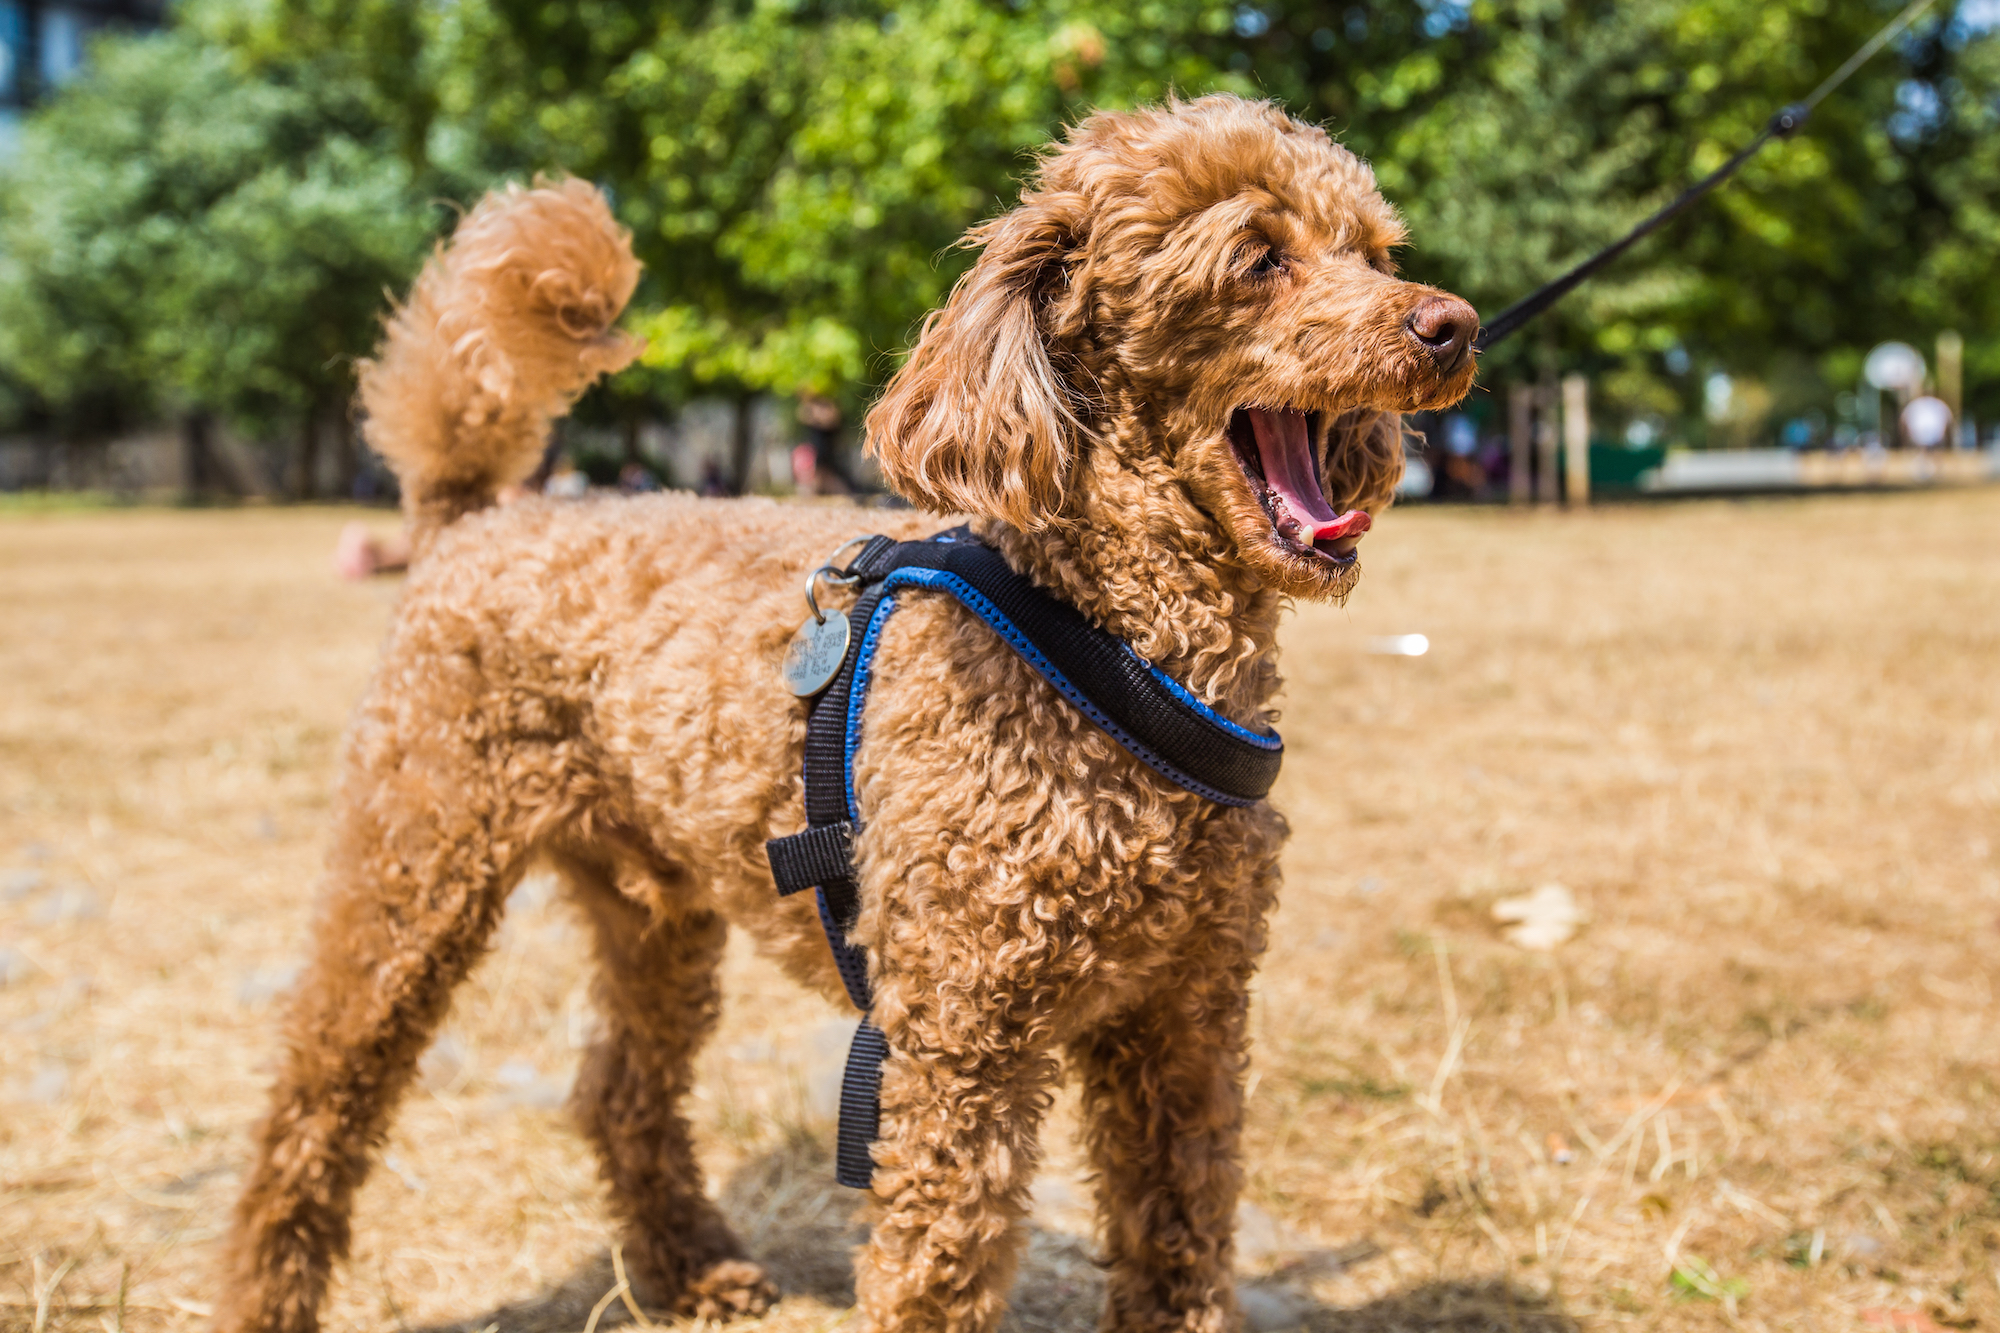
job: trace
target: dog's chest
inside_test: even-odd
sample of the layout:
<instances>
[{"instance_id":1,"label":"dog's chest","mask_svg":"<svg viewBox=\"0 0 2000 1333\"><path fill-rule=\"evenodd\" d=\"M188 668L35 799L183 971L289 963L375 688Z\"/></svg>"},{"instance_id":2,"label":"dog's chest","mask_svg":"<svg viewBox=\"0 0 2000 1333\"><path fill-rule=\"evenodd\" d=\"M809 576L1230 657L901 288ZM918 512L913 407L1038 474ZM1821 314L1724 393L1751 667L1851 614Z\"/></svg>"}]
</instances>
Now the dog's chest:
<instances>
[{"instance_id":1,"label":"dog's chest","mask_svg":"<svg viewBox=\"0 0 2000 1333\"><path fill-rule=\"evenodd\" d=\"M1219 932L1250 945L1273 890L1282 823L1266 805L1227 808L1181 789L1141 765L1122 746L1066 702L1009 648L955 605L922 597L898 613L882 641L853 771L865 829L863 855L869 889L932 929L1030 941L1037 954L1084 948L1105 963L1131 952L1157 959Z\"/></svg>"}]
</instances>

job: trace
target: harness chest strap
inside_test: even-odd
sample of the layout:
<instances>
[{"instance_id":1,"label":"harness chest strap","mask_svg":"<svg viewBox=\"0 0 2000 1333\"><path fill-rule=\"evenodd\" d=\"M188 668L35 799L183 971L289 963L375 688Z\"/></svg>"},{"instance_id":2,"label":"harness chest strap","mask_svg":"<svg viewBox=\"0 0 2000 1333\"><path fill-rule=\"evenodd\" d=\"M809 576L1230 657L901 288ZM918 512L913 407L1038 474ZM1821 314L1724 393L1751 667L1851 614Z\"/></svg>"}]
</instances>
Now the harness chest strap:
<instances>
[{"instance_id":1,"label":"harness chest strap","mask_svg":"<svg viewBox=\"0 0 2000 1333\"><path fill-rule=\"evenodd\" d=\"M846 570L861 591L849 612L850 632L846 656L825 689L809 700L804 765L805 832L767 841L766 852L781 896L812 889L839 974L852 1001L863 1014L843 1077L836 1172L840 1184L867 1189L873 1171L871 1148L879 1127L879 1084L887 1042L866 1016L872 1007L865 952L847 938L859 907L852 852L859 822L852 770L876 645L901 589L911 587L947 592L981 618L1062 696L1145 764L1182 787L1223 805L1246 806L1266 796L1282 762L1282 740L1232 723L1072 609L1011 570L999 555L960 527L918 543L871 537Z\"/></svg>"}]
</instances>

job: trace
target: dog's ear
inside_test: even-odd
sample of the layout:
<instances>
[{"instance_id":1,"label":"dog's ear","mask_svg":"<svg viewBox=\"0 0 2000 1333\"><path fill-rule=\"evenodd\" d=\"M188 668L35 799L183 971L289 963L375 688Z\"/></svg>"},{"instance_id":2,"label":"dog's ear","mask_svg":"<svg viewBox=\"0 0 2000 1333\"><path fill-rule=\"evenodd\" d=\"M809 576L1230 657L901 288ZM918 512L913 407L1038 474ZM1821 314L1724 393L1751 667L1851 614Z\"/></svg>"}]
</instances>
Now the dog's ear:
<instances>
[{"instance_id":1,"label":"dog's ear","mask_svg":"<svg viewBox=\"0 0 2000 1333\"><path fill-rule=\"evenodd\" d=\"M1083 433L1074 393L1050 355L1049 340L1058 305L1075 311L1065 263L1076 245L1082 200L1051 191L1025 197L1021 207L974 230L967 242L983 247L979 261L955 286L945 306L926 318L916 346L867 417L867 443L891 488L923 508L1000 518L1026 531L1041 527L1058 514L1066 481Z\"/></svg>"},{"instance_id":2,"label":"dog's ear","mask_svg":"<svg viewBox=\"0 0 2000 1333\"><path fill-rule=\"evenodd\" d=\"M1356 408L1337 417L1329 424L1324 473L1330 502L1338 513L1357 508L1378 514L1393 502L1395 491L1404 471L1403 417L1398 413Z\"/></svg>"}]
</instances>

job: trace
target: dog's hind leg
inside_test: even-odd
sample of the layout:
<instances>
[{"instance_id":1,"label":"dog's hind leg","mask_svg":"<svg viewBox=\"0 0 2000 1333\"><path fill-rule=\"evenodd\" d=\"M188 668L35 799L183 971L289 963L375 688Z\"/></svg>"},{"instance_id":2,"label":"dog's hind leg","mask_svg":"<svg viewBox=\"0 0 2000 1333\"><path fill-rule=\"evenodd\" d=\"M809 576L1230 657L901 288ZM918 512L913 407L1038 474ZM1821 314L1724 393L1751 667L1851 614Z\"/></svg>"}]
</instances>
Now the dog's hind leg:
<instances>
[{"instance_id":1,"label":"dog's hind leg","mask_svg":"<svg viewBox=\"0 0 2000 1333\"><path fill-rule=\"evenodd\" d=\"M1172 986L1072 1045L1072 1059L1081 1076L1087 1142L1095 1171L1108 1274L1103 1333L1224 1333L1239 1326L1232 1277L1234 1215L1241 1176L1237 1152L1242 1110L1241 1086L1245 1061L1246 969L1176 975Z\"/></svg>"},{"instance_id":2,"label":"dog's hind leg","mask_svg":"<svg viewBox=\"0 0 2000 1333\"><path fill-rule=\"evenodd\" d=\"M572 1098L578 1121L595 1146L621 1227L624 1259L640 1300L708 1320L764 1312L776 1292L745 1252L706 1193L680 1102L693 1084L693 1058L715 1027L720 1012L719 968L726 932L722 917L696 901L683 877L626 853L606 861L587 854L563 858L566 870L593 924L598 965L594 996L604 1032L587 1056Z\"/></svg>"},{"instance_id":3,"label":"dog's hind leg","mask_svg":"<svg viewBox=\"0 0 2000 1333\"><path fill-rule=\"evenodd\" d=\"M485 950L508 891L519 878L543 807L515 791L519 773L497 774L476 723L454 728L450 708L399 710L379 696L363 710L353 745L311 960L289 1009L283 1059L228 1243L215 1324L224 1333L312 1333L332 1265L348 1251L351 1205L391 1115L456 986Z\"/></svg>"}]
</instances>

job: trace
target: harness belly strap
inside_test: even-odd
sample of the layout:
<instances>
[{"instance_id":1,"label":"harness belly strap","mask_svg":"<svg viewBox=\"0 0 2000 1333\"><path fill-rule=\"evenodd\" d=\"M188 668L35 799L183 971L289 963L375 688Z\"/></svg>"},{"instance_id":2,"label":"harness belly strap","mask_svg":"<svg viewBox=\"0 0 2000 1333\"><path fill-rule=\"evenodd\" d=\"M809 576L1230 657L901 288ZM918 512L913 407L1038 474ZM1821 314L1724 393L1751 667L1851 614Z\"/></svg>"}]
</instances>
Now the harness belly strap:
<instances>
[{"instance_id":1,"label":"harness belly strap","mask_svg":"<svg viewBox=\"0 0 2000 1333\"><path fill-rule=\"evenodd\" d=\"M1253 731L1227 719L1077 612L1012 571L1001 556L960 527L925 541L898 543L880 536L870 538L845 572L862 590L849 611L849 646L840 667L823 690L809 700L803 764L807 830L766 842L767 854L781 896L813 888L836 966L851 1000L864 1016L850 1051L842 1086L836 1176L842 1186L869 1188L873 1166L870 1150L879 1126L879 1087L887 1040L867 1017L872 1005L865 952L847 938L859 907L852 849L861 824L852 773L875 650L902 588L945 591L981 618L1062 696L1146 765L1182 787L1223 805L1247 806L1266 796L1282 764L1282 742L1276 734Z\"/></svg>"}]
</instances>

